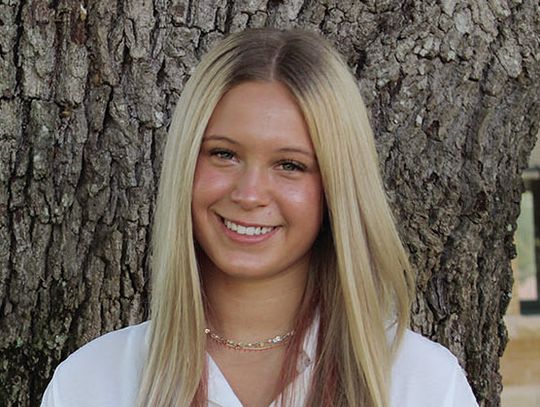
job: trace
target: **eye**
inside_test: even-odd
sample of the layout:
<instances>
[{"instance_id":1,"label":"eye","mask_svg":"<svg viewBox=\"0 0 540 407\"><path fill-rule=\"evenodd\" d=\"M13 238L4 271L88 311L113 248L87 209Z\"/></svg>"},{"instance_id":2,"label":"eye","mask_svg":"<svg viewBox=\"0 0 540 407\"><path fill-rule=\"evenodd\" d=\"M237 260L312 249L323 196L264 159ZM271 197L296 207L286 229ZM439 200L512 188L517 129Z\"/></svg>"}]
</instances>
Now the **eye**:
<instances>
[{"instance_id":1,"label":"eye","mask_svg":"<svg viewBox=\"0 0 540 407\"><path fill-rule=\"evenodd\" d=\"M296 161L290 160L280 161L279 166L284 170L290 172L294 172L301 171L299 172L305 171L306 167L305 165Z\"/></svg>"},{"instance_id":2,"label":"eye","mask_svg":"<svg viewBox=\"0 0 540 407\"><path fill-rule=\"evenodd\" d=\"M217 158L225 160L231 160L235 157L235 153L233 151L226 149L218 148L220 149L213 149L210 151L210 155Z\"/></svg>"}]
</instances>

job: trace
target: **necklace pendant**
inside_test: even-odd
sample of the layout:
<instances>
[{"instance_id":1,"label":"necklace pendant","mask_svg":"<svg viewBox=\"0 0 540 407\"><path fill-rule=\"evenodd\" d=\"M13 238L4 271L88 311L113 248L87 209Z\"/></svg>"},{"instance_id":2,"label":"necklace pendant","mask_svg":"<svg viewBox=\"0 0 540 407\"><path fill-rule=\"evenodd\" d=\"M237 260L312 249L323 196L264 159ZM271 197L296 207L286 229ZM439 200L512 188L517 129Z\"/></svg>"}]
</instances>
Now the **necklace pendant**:
<instances>
[{"instance_id":1,"label":"necklace pendant","mask_svg":"<svg viewBox=\"0 0 540 407\"><path fill-rule=\"evenodd\" d=\"M285 343L288 339L294 335L294 330L287 333L283 335L276 335L275 337L255 342L236 342L232 340L222 337L213 332L209 328L205 328L204 333L211 339L217 343L238 351L261 351L271 349Z\"/></svg>"}]
</instances>

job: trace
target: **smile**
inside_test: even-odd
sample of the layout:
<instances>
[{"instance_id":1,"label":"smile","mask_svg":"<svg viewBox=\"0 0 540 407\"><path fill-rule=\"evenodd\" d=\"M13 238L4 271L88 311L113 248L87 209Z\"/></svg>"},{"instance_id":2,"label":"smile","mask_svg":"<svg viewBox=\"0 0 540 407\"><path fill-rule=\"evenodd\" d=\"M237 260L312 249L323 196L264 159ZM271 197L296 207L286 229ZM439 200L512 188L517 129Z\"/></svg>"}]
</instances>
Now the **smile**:
<instances>
[{"instance_id":1,"label":"smile","mask_svg":"<svg viewBox=\"0 0 540 407\"><path fill-rule=\"evenodd\" d=\"M252 226L247 226L239 225L233 222L223 218L224 225L230 230L236 233L241 235L254 236L258 236L267 234L273 231L276 227Z\"/></svg>"}]
</instances>

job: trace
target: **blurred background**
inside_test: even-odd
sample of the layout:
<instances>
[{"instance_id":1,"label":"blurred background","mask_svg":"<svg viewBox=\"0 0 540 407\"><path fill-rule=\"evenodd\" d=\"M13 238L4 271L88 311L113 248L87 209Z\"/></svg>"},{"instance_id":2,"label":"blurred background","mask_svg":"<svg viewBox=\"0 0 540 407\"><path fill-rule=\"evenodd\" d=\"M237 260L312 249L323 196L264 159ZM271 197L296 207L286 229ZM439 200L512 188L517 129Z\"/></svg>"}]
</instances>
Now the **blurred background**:
<instances>
[{"instance_id":1,"label":"blurred background","mask_svg":"<svg viewBox=\"0 0 540 407\"><path fill-rule=\"evenodd\" d=\"M503 379L502 407L540 407L540 401L540 277L540 144L538 140L531 155L528 169L524 173L524 190L521 203L521 211L518 221L517 233L515 234L517 255L513 262L514 279L513 294L505 319L509 335L509 341L501 362L501 372Z\"/></svg>"}]
</instances>

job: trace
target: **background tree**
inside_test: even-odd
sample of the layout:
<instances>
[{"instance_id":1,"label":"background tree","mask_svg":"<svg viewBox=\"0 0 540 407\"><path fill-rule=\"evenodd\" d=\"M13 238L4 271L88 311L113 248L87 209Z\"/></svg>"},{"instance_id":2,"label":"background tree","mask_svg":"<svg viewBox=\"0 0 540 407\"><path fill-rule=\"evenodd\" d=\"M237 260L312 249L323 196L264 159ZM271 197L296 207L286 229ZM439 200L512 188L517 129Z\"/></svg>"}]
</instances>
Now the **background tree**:
<instances>
[{"instance_id":1,"label":"background tree","mask_svg":"<svg viewBox=\"0 0 540 407\"><path fill-rule=\"evenodd\" d=\"M512 240L521 192L520 175L540 127L540 19L536 0L347 1L247 0L129 0L113 2L105 0L0 0L0 406L36 406L55 366L73 350L102 333L143 320L147 312L148 283L147 250L162 147L171 112L193 67L212 43L228 32L263 26L289 27L298 26L321 32L336 43L358 78L372 115L387 189L418 276L418 293L414 307L413 328L447 345L459 358L482 406L498 406L501 383L498 366L507 338L502 318L507 306L512 284L510 261L514 254Z\"/></svg>"}]
</instances>

